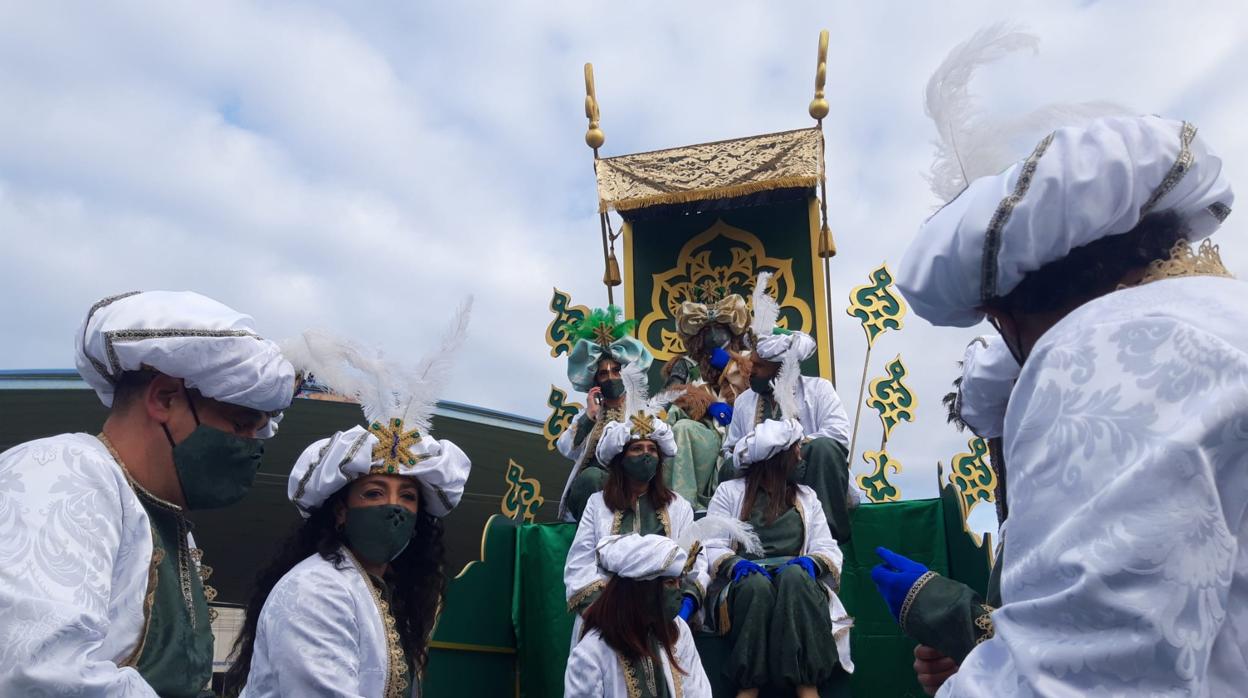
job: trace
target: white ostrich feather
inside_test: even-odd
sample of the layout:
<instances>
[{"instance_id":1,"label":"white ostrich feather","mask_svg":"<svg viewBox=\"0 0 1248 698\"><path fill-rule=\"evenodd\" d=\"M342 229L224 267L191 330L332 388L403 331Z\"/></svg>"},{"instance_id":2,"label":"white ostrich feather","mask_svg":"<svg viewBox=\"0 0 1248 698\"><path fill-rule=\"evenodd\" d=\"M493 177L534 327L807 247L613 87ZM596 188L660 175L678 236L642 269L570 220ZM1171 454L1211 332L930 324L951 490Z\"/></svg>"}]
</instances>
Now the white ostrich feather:
<instances>
[{"instance_id":1,"label":"white ostrich feather","mask_svg":"<svg viewBox=\"0 0 1248 698\"><path fill-rule=\"evenodd\" d=\"M750 524L735 518L717 515L708 515L696 521L685 529L676 541L686 552L690 552L696 542L704 543L709 540L727 540L728 546L739 545L741 550L760 556L763 551L761 541Z\"/></svg>"},{"instance_id":2,"label":"white ostrich feather","mask_svg":"<svg viewBox=\"0 0 1248 698\"><path fill-rule=\"evenodd\" d=\"M968 87L978 67L992 63L1014 52L1025 50L1038 53L1039 38L1008 23L997 23L979 30L966 41L953 48L928 81L925 96L925 110L937 129L936 154L927 178L932 191L944 203L956 198L974 179L999 173L1027 154L1027 150L1045 134L1059 127L1076 125L1101 116L1129 113L1126 108L1109 102L1094 102L1048 105L1017 119L988 119Z\"/></svg>"},{"instance_id":3,"label":"white ostrich feather","mask_svg":"<svg viewBox=\"0 0 1248 698\"><path fill-rule=\"evenodd\" d=\"M621 376L625 389L624 413L626 418L636 414L645 409L649 401L649 378L647 372L635 362L624 366L621 370Z\"/></svg>"},{"instance_id":4,"label":"white ostrich feather","mask_svg":"<svg viewBox=\"0 0 1248 698\"><path fill-rule=\"evenodd\" d=\"M772 272L760 272L756 281L752 295L753 313L751 328L757 338L770 335L779 318L780 312L780 307L767 291L772 275Z\"/></svg>"},{"instance_id":5,"label":"white ostrich feather","mask_svg":"<svg viewBox=\"0 0 1248 698\"><path fill-rule=\"evenodd\" d=\"M434 407L452 368L455 354L464 343L473 300L469 296L459 307L438 349L423 359L414 367L406 367L387 359L379 349L361 346L350 340L322 330L310 330L298 337L280 343L283 353L300 374L313 376L317 383L334 393L358 402L368 422L402 419L406 428L428 433Z\"/></svg>"},{"instance_id":6,"label":"white ostrich feather","mask_svg":"<svg viewBox=\"0 0 1248 698\"><path fill-rule=\"evenodd\" d=\"M792 350L785 354L780 367L773 381L773 395L784 419L800 419L800 414L797 399L797 386L801 374L798 358Z\"/></svg>"}]
</instances>

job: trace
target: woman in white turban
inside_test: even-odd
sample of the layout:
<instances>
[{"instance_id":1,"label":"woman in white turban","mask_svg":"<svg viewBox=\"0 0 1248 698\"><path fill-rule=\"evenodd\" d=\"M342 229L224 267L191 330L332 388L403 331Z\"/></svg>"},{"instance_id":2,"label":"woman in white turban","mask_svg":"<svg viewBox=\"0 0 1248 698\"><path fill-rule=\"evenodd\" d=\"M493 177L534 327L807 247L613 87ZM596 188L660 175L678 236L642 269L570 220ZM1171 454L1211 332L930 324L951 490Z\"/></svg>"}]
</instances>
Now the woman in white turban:
<instances>
[{"instance_id":1,"label":"woman in white turban","mask_svg":"<svg viewBox=\"0 0 1248 698\"><path fill-rule=\"evenodd\" d=\"M315 374L318 384L361 402L369 425L353 427L310 445L298 459L289 478L288 495L305 520L282 547L274 564L260 576L234 651L236 659L226 676L227 691L240 688L245 697L320 696L419 696L419 678L428 658L428 645L446 583L442 518L460 502L472 464L455 444L429 436L429 423L435 394L466 326L468 308L464 305L439 355L410 372L324 335L310 333L285 349L298 369Z\"/></svg>"}]
</instances>

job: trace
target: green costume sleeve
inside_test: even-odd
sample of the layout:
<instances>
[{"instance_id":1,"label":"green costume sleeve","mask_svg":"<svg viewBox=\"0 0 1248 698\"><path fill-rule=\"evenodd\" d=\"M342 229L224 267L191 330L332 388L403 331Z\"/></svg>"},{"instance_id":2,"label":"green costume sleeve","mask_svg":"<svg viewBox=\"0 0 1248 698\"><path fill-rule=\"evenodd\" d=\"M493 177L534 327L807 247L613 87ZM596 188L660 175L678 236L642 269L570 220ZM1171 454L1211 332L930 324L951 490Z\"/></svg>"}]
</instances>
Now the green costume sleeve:
<instances>
[{"instance_id":1,"label":"green costume sleeve","mask_svg":"<svg viewBox=\"0 0 1248 698\"><path fill-rule=\"evenodd\" d=\"M595 421L590 419L586 414L582 413L576 423L576 431L573 438L573 445L578 446L583 443L585 439L593 428Z\"/></svg>"},{"instance_id":2,"label":"green costume sleeve","mask_svg":"<svg viewBox=\"0 0 1248 698\"><path fill-rule=\"evenodd\" d=\"M993 635L993 628L990 614L994 609L984 603L975 591L960 582L929 572L918 580L907 596L901 612L900 622L903 633L912 639L936 649L960 664L975 646Z\"/></svg>"}]
</instances>

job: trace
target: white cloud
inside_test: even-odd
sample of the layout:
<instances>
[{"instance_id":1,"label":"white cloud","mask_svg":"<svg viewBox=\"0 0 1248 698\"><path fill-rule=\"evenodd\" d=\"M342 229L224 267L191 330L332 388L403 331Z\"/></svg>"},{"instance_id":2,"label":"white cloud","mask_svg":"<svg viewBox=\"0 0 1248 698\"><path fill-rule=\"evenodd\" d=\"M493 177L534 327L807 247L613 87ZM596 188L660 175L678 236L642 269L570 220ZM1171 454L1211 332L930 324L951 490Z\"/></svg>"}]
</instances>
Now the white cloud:
<instances>
[{"instance_id":1,"label":"white cloud","mask_svg":"<svg viewBox=\"0 0 1248 698\"><path fill-rule=\"evenodd\" d=\"M948 48L988 21L1018 19L1043 36L1040 56L1016 56L986 70L976 85L988 108L1007 113L1054 100L1105 99L1196 121L1234 174L1248 169L1248 139L1237 122L1248 100L1239 72L1248 54L1243 3L1032 2L1013 9L977 2L898 5L860 2L548 3L8 3L0 12L0 234L5 250L0 266L0 320L14 339L0 346L0 367L71 366L71 334L89 303L106 294L132 288L195 288L254 314L269 335L286 335L317 324L417 354L431 343L456 300L472 291L478 299L472 339L449 390L448 398L538 416L549 383L562 383L562 363L550 359L541 338L551 286L559 285L581 303L603 303L590 153L583 143L581 64L594 61L609 155L805 126L818 28L830 28L828 145L829 209L841 253L832 265L837 303L882 259L894 262L933 202L920 175L930 160L930 132L920 104L923 82ZM947 460L966 440L945 426L940 401L970 333L933 328L911 315L904 331L881 339L872 367L901 352L913 373L920 420L898 427L891 449L907 470L898 480L907 496L934 494L934 460ZM837 311L838 369L847 403L853 400L865 348L855 321ZM1233 269L1248 274L1248 254L1231 242L1225 254ZM860 442L879 443L878 423L865 413ZM1233 216L1223 244L1238 228Z\"/></svg>"}]
</instances>

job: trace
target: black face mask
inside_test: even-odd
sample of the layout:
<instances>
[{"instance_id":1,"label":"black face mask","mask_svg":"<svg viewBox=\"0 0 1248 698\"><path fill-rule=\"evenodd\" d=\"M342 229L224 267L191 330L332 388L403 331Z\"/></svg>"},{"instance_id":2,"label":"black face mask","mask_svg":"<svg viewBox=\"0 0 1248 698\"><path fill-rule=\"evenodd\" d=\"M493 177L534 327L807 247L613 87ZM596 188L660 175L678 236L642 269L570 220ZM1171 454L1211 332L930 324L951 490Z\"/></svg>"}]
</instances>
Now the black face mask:
<instances>
[{"instance_id":1,"label":"black face mask","mask_svg":"<svg viewBox=\"0 0 1248 698\"><path fill-rule=\"evenodd\" d=\"M349 546L358 557L374 564L385 564L399 556L408 546L413 536L417 516L404 507L396 505L377 505L373 506L348 508L344 530Z\"/></svg>"},{"instance_id":2,"label":"black face mask","mask_svg":"<svg viewBox=\"0 0 1248 698\"><path fill-rule=\"evenodd\" d=\"M624 472L630 479L640 482L649 482L656 474L659 464L659 458L651 454L624 456L621 465Z\"/></svg>"},{"instance_id":3,"label":"black face mask","mask_svg":"<svg viewBox=\"0 0 1248 698\"><path fill-rule=\"evenodd\" d=\"M749 380L750 386L753 391L761 395L770 395L773 391L772 382L773 378L764 378L751 376Z\"/></svg>"},{"instance_id":4,"label":"black face mask","mask_svg":"<svg viewBox=\"0 0 1248 698\"><path fill-rule=\"evenodd\" d=\"M625 395L625 386L622 378L612 378L597 383L602 395L604 399L611 400L615 400Z\"/></svg>"},{"instance_id":5,"label":"black face mask","mask_svg":"<svg viewBox=\"0 0 1248 698\"><path fill-rule=\"evenodd\" d=\"M709 328L704 336L703 349L708 352L715 348L724 348L730 343L733 337L730 330L722 324L716 323Z\"/></svg>"},{"instance_id":6,"label":"black face mask","mask_svg":"<svg viewBox=\"0 0 1248 698\"><path fill-rule=\"evenodd\" d=\"M264 450L263 442L259 439L242 437L202 424L199 419L190 394L186 391L186 398L197 426L195 430L181 442L175 444L166 424L161 425L173 450L173 460L187 509L194 510L225 507L240 501L250 489L260 466Z\"/></svg>"}]
</instances>

